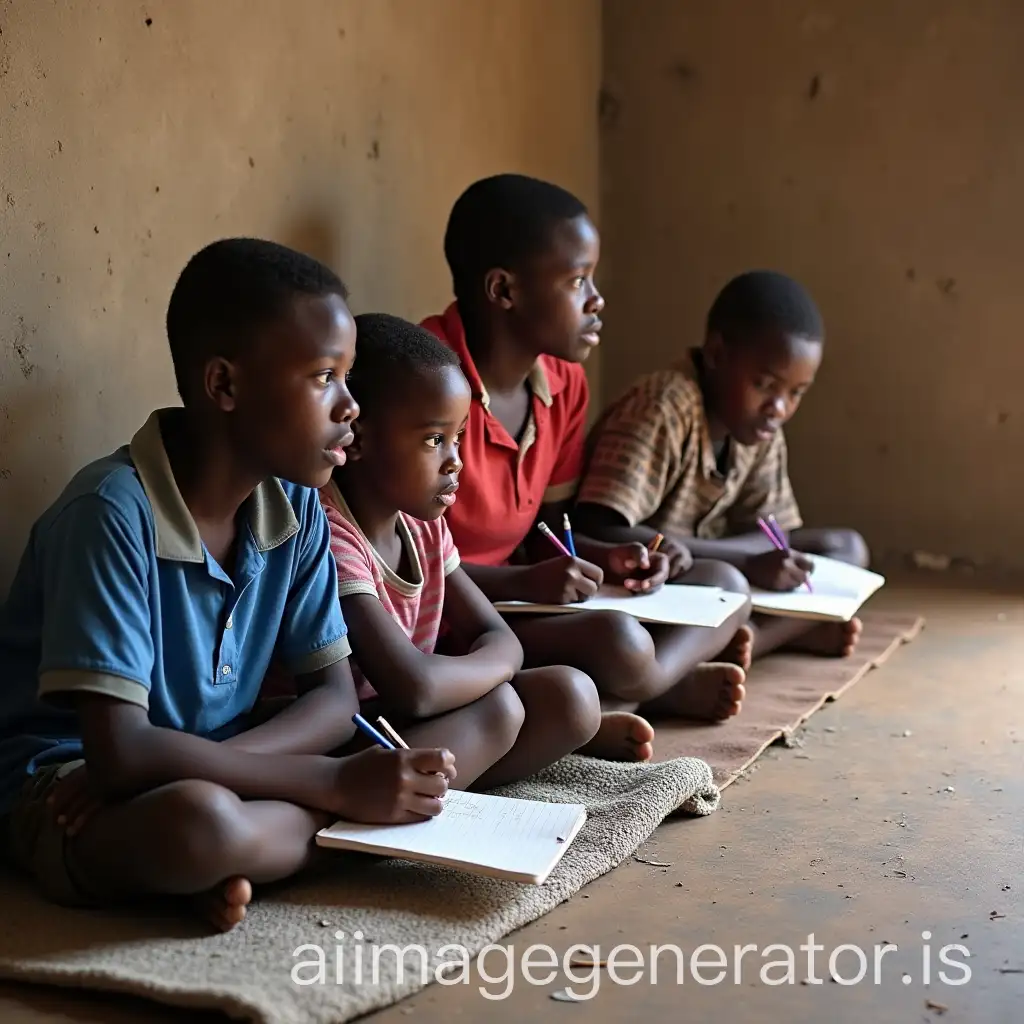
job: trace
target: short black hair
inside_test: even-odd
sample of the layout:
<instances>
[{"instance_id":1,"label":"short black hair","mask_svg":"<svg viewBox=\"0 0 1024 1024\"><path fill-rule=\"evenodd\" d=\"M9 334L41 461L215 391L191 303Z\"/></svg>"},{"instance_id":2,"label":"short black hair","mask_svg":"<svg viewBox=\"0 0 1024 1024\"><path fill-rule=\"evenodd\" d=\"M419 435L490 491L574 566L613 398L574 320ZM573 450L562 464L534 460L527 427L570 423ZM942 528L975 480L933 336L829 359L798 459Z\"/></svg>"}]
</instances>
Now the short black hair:
<instances>
[{"instance_id":1,"label":"short black hair","mask_svg":"<svg viewBox=\"0 0 1024 1024\"><path fill-rule=\"evenodd\" d=\"M586 206L575 195L555 184L520 174L501 174L482 179L469 186L456 201L450 214L444 240L444 253L451 273L455 298L463 302L477 298L474 294L486 273L497 266L514 270L525 260L543 251L550 243L551 231L558 223L588 214Z\"/></svg>"},{"instance_id":2,"label":"short black hair","mask_svg":"<svg viewBox=\"0 0 1024 1024\"><path fill-rule=\"evenodd\" d=\"M166 318L166 327L178 391L187 404L191 376L197 366L213 355L235 356L250 340L254 332L282 315L297 295L324 296L333 294L347 300L348 290L338 275L314 258L271 241L244 237L216 240L192 256L178 278L170 298Z\"/></svg>"},{"instance_id":3,"label":"short black hair","mask_svg":"<svg viewBox=\"0 0 1024 1024\"><path fill-rule=\"evenodd\" d=\"M360 414L372 416L391 401L405 394L402 386L412 377L439 371L447 367L459 367L459 359L456 353L426 329L396 316L383 313L365 313L355 317L357 335L355 361L349 374L348 387L362 410Z\"/></svg>"},{"instance_id":4,"label":"short black hair","mask_svg":"<svg viewBox=\"0 0 1024 1024\"><path fill-rule=\"evenodd\" d=\"M783 331L788 334L824 341L824 325L820 311L808 291L794 279L778 272L761 270L747 272L732 279L717 296L708 314L706 328L708 334L719 333L727 343L744 340L767 330Z\"/></svg>"}]
</instances>

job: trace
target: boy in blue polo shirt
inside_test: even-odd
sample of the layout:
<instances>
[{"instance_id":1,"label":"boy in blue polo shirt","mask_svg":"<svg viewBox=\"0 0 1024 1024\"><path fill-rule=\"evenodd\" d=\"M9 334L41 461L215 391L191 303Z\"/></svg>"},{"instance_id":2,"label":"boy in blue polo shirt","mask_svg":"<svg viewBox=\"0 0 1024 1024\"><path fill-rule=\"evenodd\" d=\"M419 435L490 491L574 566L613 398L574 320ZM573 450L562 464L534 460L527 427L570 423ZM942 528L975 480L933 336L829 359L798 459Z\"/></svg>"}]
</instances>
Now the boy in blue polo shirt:
<instances>
[{"instance_id":1,"label":"boy in blue polo shirt","mask_svg":"<svg viewBox=\"0 0 1024 1024\"><path fill-rule=\"evenodd\" d=\"M182 408L156 411L128 445L82 469L34 526L0 622L0 849L58 903L105 904L153 893L191 897L218 928L228 929L243 919L253 885L286 877L306 865L317 830L339 817L372 822L411 821L437 814L455 766L447 750L370 750L348 757L330 756L352 738L356 699L329 538L317 491L344 459L358 408L344 381L355 355L355 329L341 280L315 260L266 241L229 238L204 248L184 268L169 302L167 331ZM297 677L299 697L286 711L258 725L249 717L272 660Z\"/></svg>"}]
</instances>

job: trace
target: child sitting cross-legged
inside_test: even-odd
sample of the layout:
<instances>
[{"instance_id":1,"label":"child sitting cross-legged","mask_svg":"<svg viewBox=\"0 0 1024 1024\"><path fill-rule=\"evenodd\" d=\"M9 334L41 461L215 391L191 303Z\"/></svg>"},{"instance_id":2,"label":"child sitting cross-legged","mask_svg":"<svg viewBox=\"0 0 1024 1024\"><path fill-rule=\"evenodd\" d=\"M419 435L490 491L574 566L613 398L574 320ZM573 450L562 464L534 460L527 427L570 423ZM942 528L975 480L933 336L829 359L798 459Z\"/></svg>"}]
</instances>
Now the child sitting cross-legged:
<instances>
[{"instance_id":1,"label":"child sitting cross-legged","mask_svg":"<svg viewBox=\"0 0 1024 1024\"><path fill-rule=\"evenodd\" d=\"M418 822L442 812L447 779L457 774L450 751L368 749L337 757L353 736L357 694L349 666L350 642L337 600L330 537L318 495L344 457L358 408L344 382L355 355L356 334L343 283L330 269L309 257L266 240L238 238L215 241L191 258L174 286L167 312L167 336L182 406L154 411L129 443L83 467L33 526L0 620L0 856L55 903L92 907L130 906L149 896L175 897L222 931L243 921L255 887L281 881L304 869L314 857L316 833L339 818L372 823ZM254 713L262 681L275 658L294 682L297 699L269 719Z\"/></svg>"},{"instance_id":2,"label":"child sitting cross-legged","mask_svg":"<svg viewBox=\"0 0 1024 1024\"><path fill-rule=\"evenodd\" d=\"M753 588L777 591L795 590L807 581L814 564L806 555L822 555L866 568L871 558L862 536L848 528L805 528L788 472L788 455L783 429L813 384L824 354L824 328L821 313L806 288L781 272L751 271L734 278L721 290L708 313L703 346L684 350L674 365L641 378L601 416L590 437L590 458L578 494L577 523L606 542L647 541L659 532L666 538L662 549L681 565L695 558L728 562L742 572ZM839 623L754 614L749 624L754 643L734 644L719 656L748 668L752 658L785 649L827 656L850 656L856 647L863 626L858 618ZM788 535L790 549L776 549L758 525L771 517Z\"/></svg>"},{"instance_id":3,"label":"child sitting cross-legged","mask_svg":"<svg viewBox=\"0 0 1024 1024\"><path fill-rule=\"evenodd\" d=\"M470 409L471 392L454 353L426 330L387 314L358 315L356 357L348 384L361 409L346 465L337 469L320 495L330 526L341 607L348 626L362 714L373 722L380 715L411 746L441 743L455 755L459 768L456 787L487 788L531 775L593 739L601 723L600 701L592 679L572 667L554 666L522 671L523 653L518 639L462 568L443 513L456 502L460 469L459 445Z\"/></svg>"}]
</instances>

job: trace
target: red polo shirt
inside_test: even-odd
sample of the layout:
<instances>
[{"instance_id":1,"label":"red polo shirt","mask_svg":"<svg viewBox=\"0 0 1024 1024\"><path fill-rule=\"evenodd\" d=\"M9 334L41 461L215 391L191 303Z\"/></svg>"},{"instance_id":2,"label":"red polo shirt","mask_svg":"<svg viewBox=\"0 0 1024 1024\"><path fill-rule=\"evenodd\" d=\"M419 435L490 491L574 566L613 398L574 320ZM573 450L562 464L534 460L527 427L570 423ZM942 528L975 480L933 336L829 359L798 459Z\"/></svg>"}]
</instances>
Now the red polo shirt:
<instances>
[{"instance_id":1,"label":"red polo shirt","mask_svg":"<svg viewBox=\"0 0 1024 1024\"><path fill-rule=\"evenodd\" d=\"M445 514L457 548L465 562L487 565L504 565L529 532L543 503L558 502L574 496L582 468L588 399L587 379L582 366L540 355L528 380L532 393L530 414L519 444L489 411L489 397L468 351L463 325L455 302L443 314L425 319L422 325L455 350L474 394L460 453L464 464L456 503Z\"/></svg>"}]
</instances>

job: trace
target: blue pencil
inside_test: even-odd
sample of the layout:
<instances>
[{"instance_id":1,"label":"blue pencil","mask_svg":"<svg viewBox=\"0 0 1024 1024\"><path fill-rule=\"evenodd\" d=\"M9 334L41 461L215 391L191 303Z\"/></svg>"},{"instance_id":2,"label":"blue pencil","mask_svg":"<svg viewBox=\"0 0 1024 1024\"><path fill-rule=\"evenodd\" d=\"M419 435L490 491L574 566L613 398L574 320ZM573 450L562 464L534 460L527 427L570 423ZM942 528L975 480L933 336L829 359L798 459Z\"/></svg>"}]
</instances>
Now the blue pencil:
<instances>
[{"instance_id":1,"label":"blue pencil","mask_svg":"<svg viewBox=\"0 0 1024 1024\"><path fill-rule=\"evenodd\" d=\"M572 557L577 557L577 555L574 543L570 521L567 513L563 515L563 522L566 544Z\"/></svg>"},{"instance_id":2,"label":"blue pencil","mask_svg":"<svg viewBox=\"0 0 1024 1024\"><path fill-rule=\"evenodd\" d=\"M396 750L395 746L370 724L370 723L358 713L353 715L353 721L359 729L372 739L379 745L388 750Z\"/></svg>"}]
</instances>

